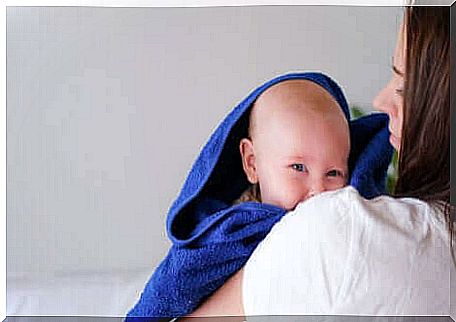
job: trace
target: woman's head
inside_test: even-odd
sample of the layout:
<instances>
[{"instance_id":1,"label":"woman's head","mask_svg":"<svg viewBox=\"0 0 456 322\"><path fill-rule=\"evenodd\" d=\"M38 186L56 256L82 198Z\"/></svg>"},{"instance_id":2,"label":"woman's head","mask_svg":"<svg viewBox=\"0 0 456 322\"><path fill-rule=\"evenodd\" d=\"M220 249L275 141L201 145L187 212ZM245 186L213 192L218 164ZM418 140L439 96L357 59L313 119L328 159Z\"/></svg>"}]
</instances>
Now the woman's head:
<instances>
[{"instance_id":1,"label":"woman's head","mask_svg":"<svg viewBox=\"0 0 456 322\"><path fill-rule=\"evenodd\" d=\"M405 61L405 34L403 26L402 24L397 39L396 48L392 60L392 64L391 68L392 76L388 83L380 92L374 100L373 104L377 109L381 110L389 115L389 119L390 142L396 150L400 149L402 133L404 105L404 83Z\"/></svg>"},{"instance_id":2,"label":"woman's head","mask_svg":"<svg viewBox=\"0 0 456 322\"><path fill-rule=\"evenodd\" d=\"M396 49L393 59L393 75L391 80L388 84L379 94L374 101L374 106L388 114L390 118L391 143L399 152L399 162L398 167L399 175L395 192L397 196L414 197L429 201L444 201L449 202L450 190L449 180L450 116L450 103L449 80L450 65L449 50L449 7L414 7L406 9L404 22L399 32Z\"/></svg>"}]
</instances>

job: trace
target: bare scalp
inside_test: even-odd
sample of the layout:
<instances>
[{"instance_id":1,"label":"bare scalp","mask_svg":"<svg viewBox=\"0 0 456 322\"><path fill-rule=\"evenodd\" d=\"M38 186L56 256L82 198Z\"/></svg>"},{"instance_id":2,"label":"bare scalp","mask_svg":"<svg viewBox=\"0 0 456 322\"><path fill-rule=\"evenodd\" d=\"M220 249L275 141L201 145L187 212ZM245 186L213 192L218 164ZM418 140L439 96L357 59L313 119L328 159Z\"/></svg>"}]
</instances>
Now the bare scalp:
<instances>
[{"instance_id":1,"label":"bare scalp","mask_svg":"<svg viewBox=\"0 0 456 322\"><path fill-rule=\"evenodd\" d=\"M268 129L272 122L277 122L281 120L288 120L292 119L297 115L301 116L305 114L312 118L318 117L333 122L341 122L345 124L348 132L348 124L340 107L334 98L325 89L311 81L305 80L289 80L279 83L271 87L261 94L255 102L250 115L249 131L249 135L252 140L259 134Z\"/></svg>"}]
</instances>

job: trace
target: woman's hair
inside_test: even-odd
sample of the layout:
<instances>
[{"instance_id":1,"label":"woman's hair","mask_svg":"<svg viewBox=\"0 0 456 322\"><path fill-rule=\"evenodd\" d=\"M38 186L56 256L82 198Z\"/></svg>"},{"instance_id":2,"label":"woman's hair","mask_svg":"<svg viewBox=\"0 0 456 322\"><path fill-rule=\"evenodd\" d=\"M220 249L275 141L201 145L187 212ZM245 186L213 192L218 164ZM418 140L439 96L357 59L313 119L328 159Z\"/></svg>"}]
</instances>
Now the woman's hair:
<instances>
[{"instance_id":1,"label":"woman's hair","mask_svg":"<svg viewBox=\"0 0 456 322\"><path fill-rule=\"evenodd\" d=\"M413 197L430 202L442 202L446 205L444 211L449 224L451 238L454 232L454 219L451 214L450 199L450 34L450 7L408 7L405 12L404 26L405 38L405 57L403 129L398 165L398 178L394 194L399 197Z\"/></svg>"},{"instance_id":2,"label":"woman's hair","mask_svg":"<svg viewBox=\"0 0 456 322\"><path fill-rule=\"evenodd\" d=\"M404 100L404 115L401 146L398 165L399 175L395 191L396 195L401 196L414 197L428 201L442 201L449 202L450 194L450 98L449 84L450 64L449 8L443 7L415 7L406 9L404 24L406 54L405 59Z\"/></svg>"}]
</instances>

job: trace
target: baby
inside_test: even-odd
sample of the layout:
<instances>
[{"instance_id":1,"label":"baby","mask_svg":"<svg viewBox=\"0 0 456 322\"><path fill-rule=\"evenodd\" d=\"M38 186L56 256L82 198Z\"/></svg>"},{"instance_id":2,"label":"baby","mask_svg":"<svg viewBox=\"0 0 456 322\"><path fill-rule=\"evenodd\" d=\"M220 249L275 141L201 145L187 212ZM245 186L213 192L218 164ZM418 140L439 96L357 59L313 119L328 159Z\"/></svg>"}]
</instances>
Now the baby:
<instances>
[{"instance_id":1,"label":"baby","mask_svg":"<svg viewBox=\"0 0 456 322\"><path fill-rule=\"evenodd\" d=\"M250 114L248 138L243 138L239 145L244 171L251 185L235 203L254 201L271 204L289 210L294 209L298 203L324 191L342 188L347 184L348 174L348 160L350 148L350 139L348 123L338 103L325 89L313 82L305 80L287 80L271 87L259 96L252 107Z\"/></svg>"},{"instance_id":2,"label":"baby","mask_svg":"<svg viewBox=\"0 0 456 322\"><path fill-rule=\"evenodd\" d=\"M144 316L164 317L183 316L190 313L246 263L251 254L276 223L300 202L323 191L341 188L349 183L368 198L380 195L384 189L385 175L391 156L392 148L389 144L388 119L386 115L375 114L350 122L350 132L348 124L349 115L347 103L341 90L330 78L320 73L296 73L280 76L258 87L232 110L218 127L202 150L191 170L178 197L171 207L167 219L167 231L173 244L168 253L147 283L141 296L134 308L128 313L129 317ZM348 164L349 150L354 161L349 181ZM233 207L233 201L238 198L237 202L258 201L262 203L243 203Z\"/></svg>"}]
</instances>

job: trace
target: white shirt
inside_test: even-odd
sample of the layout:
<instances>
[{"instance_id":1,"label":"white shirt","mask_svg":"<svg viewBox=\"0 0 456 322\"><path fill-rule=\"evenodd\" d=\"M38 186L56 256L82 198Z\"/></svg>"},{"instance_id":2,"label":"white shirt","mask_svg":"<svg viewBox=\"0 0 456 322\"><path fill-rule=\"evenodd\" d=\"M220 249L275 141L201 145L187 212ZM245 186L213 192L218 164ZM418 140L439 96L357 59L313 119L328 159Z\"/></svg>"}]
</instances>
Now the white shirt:
<instances>
[{"instance_id":1,"label":"white shirt","mask_svg":"<svg viewBox=\"0 0 456 322\"><path fill-rule=\"evenodd\" d=\"M450 254L448 226L441 211L420 200L409 198L399 199L383 196L370 200L363 199L353 187L347 187L340 190L322 193L300 204L277 223L265 239L257 248L244 268L243 287L243 302L246 315L308 315L312 314L383 315L450 315L450 270L454 270Z\"/></svg>"}]
</instances>

